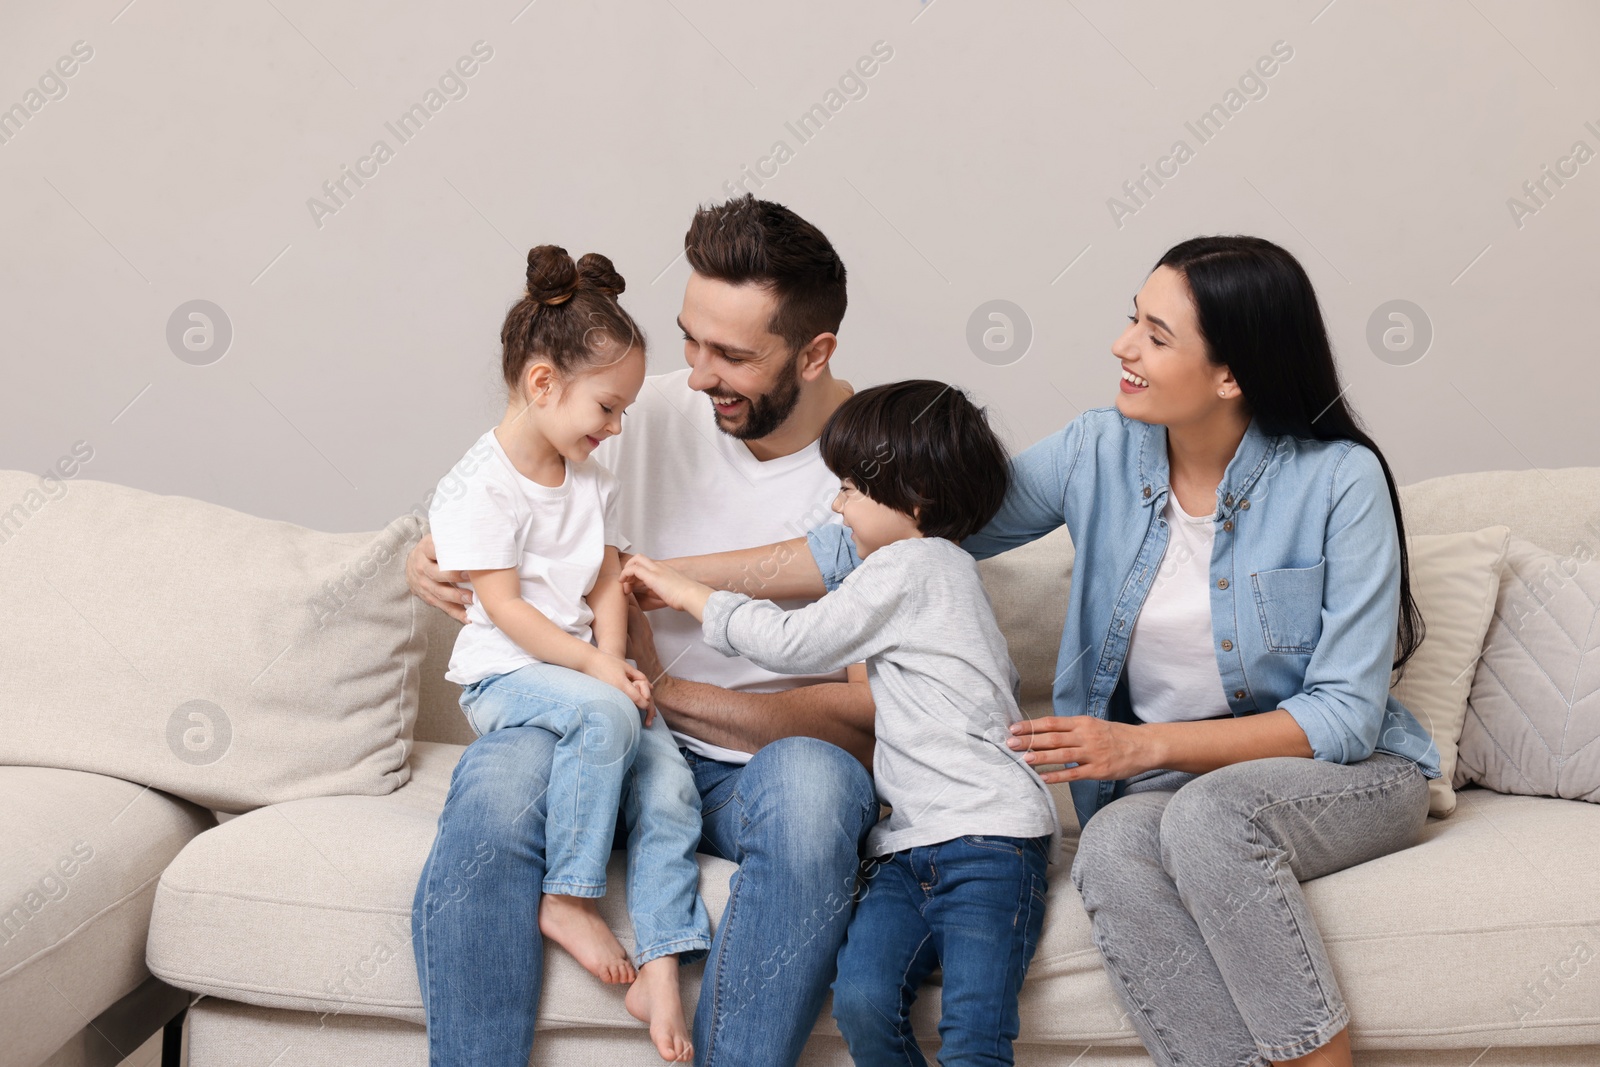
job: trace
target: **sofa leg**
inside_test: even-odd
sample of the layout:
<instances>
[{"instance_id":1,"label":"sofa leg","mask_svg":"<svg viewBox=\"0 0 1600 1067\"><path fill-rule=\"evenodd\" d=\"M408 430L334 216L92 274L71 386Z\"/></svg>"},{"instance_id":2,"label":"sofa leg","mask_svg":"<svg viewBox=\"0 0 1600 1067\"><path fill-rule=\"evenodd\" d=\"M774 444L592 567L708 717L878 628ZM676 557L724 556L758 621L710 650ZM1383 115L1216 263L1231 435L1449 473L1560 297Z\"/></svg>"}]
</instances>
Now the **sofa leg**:
<instances>
[{"instance_id":1,"label":"sofa leg","mask_svg":"<svg viewBox=\"0 0 1600 1067\"><path fill-rule=\"evenodd\" d=\"M186 1017L186 1008L165 1024L163 1031L162 1056L161 1063L162 1067L180 1067L181 1060L183 1025Z\"/></svg>"}]
</instances>

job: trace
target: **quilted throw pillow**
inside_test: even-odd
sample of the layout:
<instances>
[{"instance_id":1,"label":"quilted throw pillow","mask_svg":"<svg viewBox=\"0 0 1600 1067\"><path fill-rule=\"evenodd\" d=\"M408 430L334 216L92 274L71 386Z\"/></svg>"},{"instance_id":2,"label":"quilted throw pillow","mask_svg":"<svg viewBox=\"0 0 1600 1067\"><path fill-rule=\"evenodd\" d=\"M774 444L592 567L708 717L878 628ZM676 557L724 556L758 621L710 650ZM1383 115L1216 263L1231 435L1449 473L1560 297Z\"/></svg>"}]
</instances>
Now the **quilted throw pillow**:
<instances>
[{"instance_id":1,"label":"quilted throw pillow","mask_svg":"<svg viewBox=\"0 0 1600 1067\"><path fill-rule=\"evenodd\" d=\"M1508 548L1495 612L1473 680L1454 778L1456 788L1472 781L1498 792L1600 801L1600 609L1600 561L1593 545L1581 542L1571 553L1557 555L1515 537Z\"/></svg>"}]
</instances>

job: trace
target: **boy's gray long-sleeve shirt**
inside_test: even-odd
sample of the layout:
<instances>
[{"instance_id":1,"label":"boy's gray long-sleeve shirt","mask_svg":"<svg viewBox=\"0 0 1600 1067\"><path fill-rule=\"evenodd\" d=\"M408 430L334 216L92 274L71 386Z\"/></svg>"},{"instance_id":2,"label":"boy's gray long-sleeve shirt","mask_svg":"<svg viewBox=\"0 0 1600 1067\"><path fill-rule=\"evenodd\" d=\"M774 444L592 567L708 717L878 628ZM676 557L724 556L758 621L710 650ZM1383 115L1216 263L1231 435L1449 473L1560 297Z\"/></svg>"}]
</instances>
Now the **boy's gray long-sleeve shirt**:
<instances>
[{"instance_id":1,"label":"boy's gray long-sleeve shirt","mask_svg":"<svg viewBox=\"0 0 1600 1067\"><path fill-rule=\"evenodd\" d=\"M941 538L911 538L875 550L833 592L807 607L787 612L773 603L726 591L713 592L705 606L703 625L704 640L725 655L740 655L771 671L822 674L864 660L876 707L874 773L877 795L894 810L870 832L869 857L975 834L1027 838L1051 835L1050 858L1056 858L1060 826L1050 789L1022 757L1007 747L1010 726L1021 718L1016 695L1019 681L973 558L956 544Z\"/></svg>"}]
</instances>

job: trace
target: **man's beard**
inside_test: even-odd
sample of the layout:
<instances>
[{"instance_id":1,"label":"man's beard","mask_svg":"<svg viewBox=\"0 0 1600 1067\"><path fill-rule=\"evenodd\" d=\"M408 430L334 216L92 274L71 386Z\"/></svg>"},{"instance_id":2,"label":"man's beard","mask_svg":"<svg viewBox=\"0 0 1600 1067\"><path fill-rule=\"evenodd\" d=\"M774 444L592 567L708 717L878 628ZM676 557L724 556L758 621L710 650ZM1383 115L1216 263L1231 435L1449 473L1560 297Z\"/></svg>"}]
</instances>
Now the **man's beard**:
<instances>
[{"instance_id":1,"label":"man's beard","mask_svg":"<svg viewBox=\"0 0 1600 1067\"><path fill-rule=\"evenodd\" d=\"M747 415L742 426L730 429L723 426L722 417L713 409L713 417L719 429L740 440L752 440L766 437L778 429L794 411L800 396L800 383L797 358L792 360L784 367L772 389L762 397L752 398L729 392L718 392L719 396L733 395L748 401Z\"/></svg>"}]
</instances>

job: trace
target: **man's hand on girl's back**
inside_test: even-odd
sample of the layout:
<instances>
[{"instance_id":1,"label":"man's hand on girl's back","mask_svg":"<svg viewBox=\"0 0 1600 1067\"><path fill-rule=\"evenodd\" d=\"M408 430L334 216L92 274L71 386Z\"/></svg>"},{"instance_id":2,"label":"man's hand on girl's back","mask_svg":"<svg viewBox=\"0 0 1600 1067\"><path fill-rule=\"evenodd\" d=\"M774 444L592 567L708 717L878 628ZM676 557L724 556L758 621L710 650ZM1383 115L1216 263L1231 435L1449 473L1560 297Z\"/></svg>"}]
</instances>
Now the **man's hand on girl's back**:
<instances>
[{"instance_id":1,"label":"man's hand on girl's back","mask_svg":"<svg viewBox=\"0 0 1600 1067\"><path fill-rule=\"evenodd\" d=\"M432 606L444 611L459 622L467 622L466 607L474 598L471 589L463 589L452 583L469 581L465 571L443 571L438 567L436 550L431 534L426 534L407 556L406 575L408 585L414 594Z\"/></svg>"}]
</instances>

